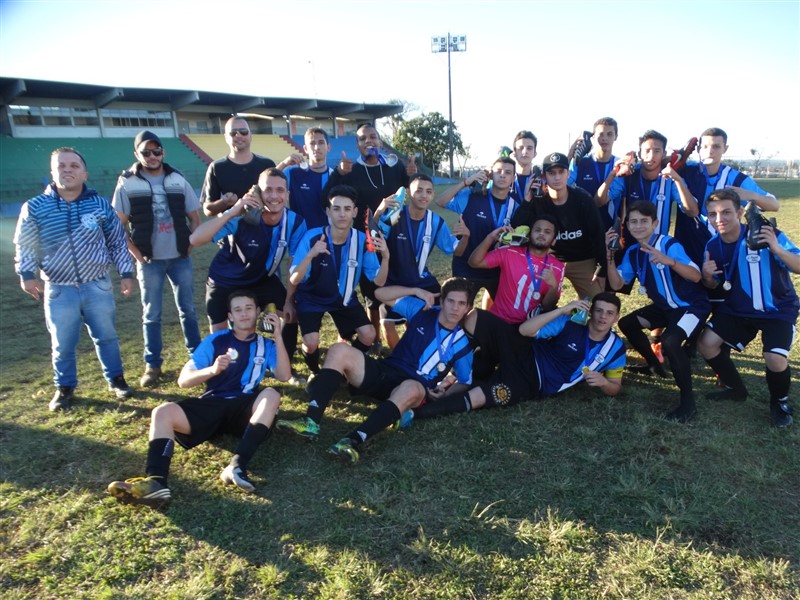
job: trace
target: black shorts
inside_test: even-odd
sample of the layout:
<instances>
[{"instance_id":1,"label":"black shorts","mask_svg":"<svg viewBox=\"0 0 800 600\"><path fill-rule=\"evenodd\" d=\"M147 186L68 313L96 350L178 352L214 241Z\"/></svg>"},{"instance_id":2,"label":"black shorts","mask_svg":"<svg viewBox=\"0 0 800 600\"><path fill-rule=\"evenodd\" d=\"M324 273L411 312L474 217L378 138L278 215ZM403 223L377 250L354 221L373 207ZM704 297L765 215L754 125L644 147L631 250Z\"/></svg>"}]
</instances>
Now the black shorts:
<instances>
[{"instance_id":1,"label":"black shorts","mask_svg":"<svg viewBox=\"0 0 800 600\"><path fill-rule=\"evenodd\" d=\"M363 326L371 324L363 306L359 304L353 305L332 311L316 312L302 312L298 311L298 321L302 335L319 332L324 314L327 312L333 320L339 334L344 339L349 339L355 334L357 329Z\"/></svg>"},{"instance_id":2,"label":"black shorts","mask_svg":"<svg viewBox=\"0 0 800 600\"><path fill-rule=\"evenodd\" d=\"M233 287L226 287L218 286L209 278L206 283L206 308L208 316L212 323L218 323L227 322L228 308L228 297L234 291L241 289L253 291L256 295L260 311L264 309L268 303L274 303L280 311L284 308L286 297L286 289L278 277L274 275L265 278L258 282L247 286Z\"/></svg>"},{"instance_id":3,"label":"black shorts","mask_svg":"<svg viewBox=\"0 0 800 600\"><path fill-rule=\"evenodd\" d=\"M667 310L658 307L653 303L628 314L624 318L640 317L650 324L650 329L665 328L672 330L678 328L682 330L685 338L689 338L704 325L710 312L710 305L684 307Z\"/></svg>"},{"instance_id":4,"label":"black shorts","mask_svg":"<svg viewBox=\"0 0 800 600\"><path fill-rule=\"evenodd\" d=\"M364 378L360 386L356 387L350 385L350 392L354 395L365 395L374 398L379 401L383 401L389 398L393 390L403 382L412 378L397 367L381 359L377 359L365 355Z\"/></svg>"},{"instance_id":5,"label":"black shorts","mask_svg":"<svg viewBox=\"0 0 800 600\"><path fill-rule=\"evenodd\" d=\"M537 367L534 358L531 339L521 335L518 330L518 325L512 325L492 314L482 310L478 310L473 340L480 348L481 367L485 372L487 365L499 365L496 371L488 376L486 380L479 385L485 396L487 406L508 405L539 397L540 384Z\"/></svg>"},{"instance_id":6,"label":"black shorts","mask_svg":"<svg viewBox=\"0 0 800 600\"><path fill-rule=\"evenodd\" d=\"M254 402L258 395L258 391L241 397L230 398L206 397L202 398L196 397L181 400L176 403L185 413L191 429L189 434L176 433L176 441L186 449L192 448L220 434L229 434L241 437L252 416Z\"/></svg>"},{"instance_id":7,"label":"black shorts","mask_svg":"<svg viewBox=\"0 0 800 600\"><path fill-rule=\"evenodd\" d=\"M375 295L375 291L378 287L362 273L359 282L359 286L364 303L364 305L368 310L377 309L381 306L381 302L376 299Z\"/></svg>"},{"instance_id":8,"label":"black shorts","mask_svg":"<svg viewBox=\"0 0 800 600\"><path fill-rule=\"evenodd\" d=\"M739 351L743 351L746 346L755 338L760 330L762 334L762 353L768 352L788 357L795 333L795 324L777 319L759 319L739 317L724 313L715 312L707 325L728 345Z\"/></svg>"},{"instance_id":9,"label":"black shorts","mask_svg":"<svg viewBox=\"0 0 800 600\"><path fill-rule=\"evenodd\" d=\"M469 276L468 279L472 284L474 290L476 291L483 287L493 300L496 296L499 285L499 274L495 277L491 277L487 278L486 277L478 278L473 276Z\"/></svg>"},{"instance_id":10,"label":"black shorts","mask_svg":"<svg viewBox=\"0 0 800 600\"><path fill-rule=\"evenodd\" d=\"M380 309L381 321L384 322L398 324L403 324L406 322L406 318L393 310L393 308L382 303ZM434 284L421 288L419 288L434 294L439 294L441 291L441 286L437 281ZM440 297L436 296L433 306L438 306L440 303Z\"/></svg>"}]
</instances>

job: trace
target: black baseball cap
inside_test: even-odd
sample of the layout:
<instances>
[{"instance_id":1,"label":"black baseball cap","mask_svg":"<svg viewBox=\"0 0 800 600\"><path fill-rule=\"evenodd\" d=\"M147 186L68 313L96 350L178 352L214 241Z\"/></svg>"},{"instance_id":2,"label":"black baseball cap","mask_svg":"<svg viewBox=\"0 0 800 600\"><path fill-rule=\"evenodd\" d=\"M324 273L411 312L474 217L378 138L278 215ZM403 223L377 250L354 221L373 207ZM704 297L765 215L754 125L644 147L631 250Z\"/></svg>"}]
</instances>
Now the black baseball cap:
<instances>
[{"instance_id":1,"label":"black baseball cap","mask_svg":"<svg viewBox=\"0 0 800 600\"><path fill-rule=\"evenodd\" d=\"M155 142L159 147L163 147L160 139L157 135L152 132L147 130L143 130L138 133L135 138L134 143L134 148L137 152L141 145L149 141Z\"/></svg>"},{"instance_id":2,"label":"black baseball cap","mask_svg":"<svg viewBox=\"0 0 800 600\"><path fill-rule=\"evenodd\" d=\"M555 167L562 167L565 169L569 169L569 162L565 154L557 153L557 152L551 154L547 156L543 162L543 171L547 171Z\"/></svg>"}]
</instances>

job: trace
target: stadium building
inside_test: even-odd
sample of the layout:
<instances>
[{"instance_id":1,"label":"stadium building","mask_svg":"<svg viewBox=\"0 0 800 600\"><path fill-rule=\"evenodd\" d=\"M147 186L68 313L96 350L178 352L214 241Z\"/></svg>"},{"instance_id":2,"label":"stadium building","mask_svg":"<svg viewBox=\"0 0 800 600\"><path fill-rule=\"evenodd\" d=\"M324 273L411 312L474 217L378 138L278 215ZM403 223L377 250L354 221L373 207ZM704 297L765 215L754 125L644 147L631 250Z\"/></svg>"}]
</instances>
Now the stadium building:
<instances>
[{"instance_id":1,"label":"stadium building","mask_svg":"<svg viewBox=\"0 0 800 600\"><path fill-rule=\"evenodd\" d=\"M169 163L183 172L189 182L199 191L208 163L229 153L222 134L226 120L234 113L248 118L253 134L252 150L278 162L291 153L301 151L303 134L308 127L319 126L329 133L332 148L329 160L337 164L343 150L352 157L356 152L355 131L359 124L400 113L403 107L398 104L373 104L304 98L278 98L193 90L131 88L0 77L2 110L0 116L0 215L15 216L22 202L39 193L49 180L49 154L55 147L72 145L86 157L90 178L89 184L108 198L112 194L119 173L134 162L132 140L141 129L151 130L163 140Z\"/></svg>"}]
</instances>

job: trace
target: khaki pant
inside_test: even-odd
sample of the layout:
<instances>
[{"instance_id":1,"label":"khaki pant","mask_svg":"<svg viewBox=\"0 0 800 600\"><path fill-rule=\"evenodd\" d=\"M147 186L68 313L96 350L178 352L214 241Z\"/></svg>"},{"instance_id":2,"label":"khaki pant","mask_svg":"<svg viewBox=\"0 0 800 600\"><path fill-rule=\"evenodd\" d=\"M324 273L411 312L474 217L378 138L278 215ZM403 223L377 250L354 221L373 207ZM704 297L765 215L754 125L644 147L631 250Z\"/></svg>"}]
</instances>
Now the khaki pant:
<instances>
[{"instance_id":1,"label":"khaki pant","mask_svg":"<svg viewBox=\"0 0 800 600\"><path fill-rule=\"evenodd\" d=\"M595 259L585 259L587 260L575 261L566 263L564 275L573 285L579 298L583 298L587 297L592 298L597 294L603 291L605 279L601 278L591 281L597 266Z\"/></svg>"}]
</instances>

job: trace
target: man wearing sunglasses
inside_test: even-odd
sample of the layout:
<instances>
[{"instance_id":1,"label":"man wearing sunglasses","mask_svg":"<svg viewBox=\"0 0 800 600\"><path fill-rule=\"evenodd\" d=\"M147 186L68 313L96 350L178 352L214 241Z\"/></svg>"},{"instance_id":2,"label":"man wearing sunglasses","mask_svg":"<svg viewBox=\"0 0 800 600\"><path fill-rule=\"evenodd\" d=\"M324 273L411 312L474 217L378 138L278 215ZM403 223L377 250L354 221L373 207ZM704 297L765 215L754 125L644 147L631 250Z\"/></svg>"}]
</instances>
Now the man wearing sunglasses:
<instances>
[{"instance_id":1,"label":"man wearing sunglasses","mask_svg":"<svg viewBox=\"0 0 800 600\"><path fill-rule=\"evenodd\" d=\"M127 232L128 249L136 260L138 278L142 296L145 371L140 380L142 387L155 386L161 373L162 357L161 315L164 285L167 278L172 286L187 349L191 355L201 341L194 301L192 261L189 255L189 236L200 224L199 201L192 187L179 172L164 162L165 152L158 135L144 129L134 139L134 156L138 161L120 175L113 197L112 204Z\"/></svg>"},{"instance_id":2,"label":"man wearing sunglasses","mask_svg":"<svg viewBox=\"0 0 800 600\"><path fill-rule=\"evenodd\" d=\"M201 192L200 201L207 216L217 215L230 208L256 184L261 173L267 169L277 166L273 160L253 153L251 149L252 135L247 121L240 117L234 115L225 124L225 139L231 152L225 157L212 162L207 171Z\"/></svg>"}]
</instances>

